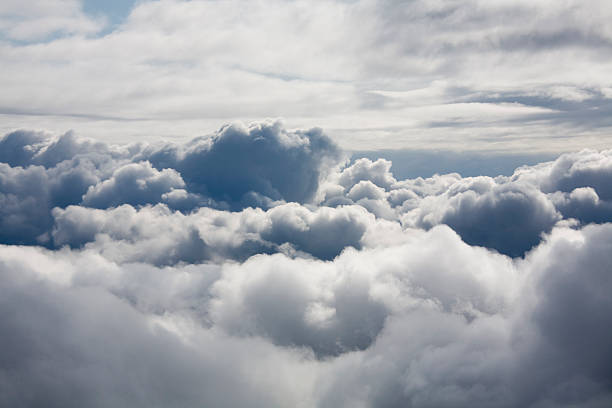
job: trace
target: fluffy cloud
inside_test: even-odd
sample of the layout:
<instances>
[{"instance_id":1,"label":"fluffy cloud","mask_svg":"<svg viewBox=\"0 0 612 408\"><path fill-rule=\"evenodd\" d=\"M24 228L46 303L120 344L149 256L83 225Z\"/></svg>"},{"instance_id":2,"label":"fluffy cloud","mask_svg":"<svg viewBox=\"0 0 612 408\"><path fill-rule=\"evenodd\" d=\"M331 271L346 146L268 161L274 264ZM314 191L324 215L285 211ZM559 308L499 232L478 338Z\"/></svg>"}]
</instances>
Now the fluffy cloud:
<instances>
[{"instance_id":1,"label":"fluffy cloud","mask_svg":"<svg viewBox=\"0 0 612 408\"><path fill-rule=\"evenodd\" d=\"M271 226L269 230L257 229L254 252L291 242L291 248L325 259L332 259L346 246L359 247L367 225L375 225L363 214L373 214L378 223L383 220L398 222L404 227L427 228L440 224L450 225L468 244L484 246L514 257L523 255L540 241L541 234L549 231L562 218L573 218L585 223L611 221L611 200L607 181L611 175L610 151L563 154L556 161L520 168L510 177L462 177L458 174L438 175L425 179L395 180L389 161L360 159L343 168L341 151L318 129L307 131L287 131L279 122L263 122L246 127L238 125L224 127L214 134L182 144L112 146L79 138L69 133L56 138L43 133L19 131L8 134L1 140L2 180L0 191L4 205L4 243L51 244L52 209L75 205L104 209L129 204L134 207L162 204L186 214L206 207L237 211L250 207L273 210L266 216ZM62 238L56 244L83 245L70 238ZM307 206L282 206L287 201L296 202ZM366 211L348 210L343 206L358 206ZM325 214L325 207L336 207L338 211ZM236 253L229 258L246 259ZM256 242L267 242L262 248Z\"/></svg>"},{"instance_id":2,"label":"fluffy cloud","mask_svg":"<svg viewBox=\"0 0 612 408\"><path fill-rule=\"evenodd\" d=\"M165 194L171 193L176 189L182 189L185 185L179 173L172 169L155 170L149 162L127 164L117 169L109 179L105 180L94 186L90 186L87 192L83 195L82 204L89 207L106 208L124 204L140 205L160 202Z\"/></svg>"},{"instance_id":3,"label":"fluffy cloud","mask_svg":"<svg viewBox=\"0 0 612 408\"><path fill-rule=\"evenodd\" d=\"M291 255L308 256L329 260L340 254L345 247L362 248L368 231L371 236L384 226L374 216L359 206L336 208L325 207L312 211L305 207L292 203L278 206L267 211L249 208L239 212L229 212L206 208L187 214L171 210L163 204L137 209L127 204L107 211L75 206L53 209L54 226L51 235L55 247L66 246L93 249L116 262L148 262L156 264L174 264L178 262L200 262L213 259L219 260L226 259L244 260L255 254L281 252Z\"/></svg>"},{"instance_id":4,"label":"fluffy cloud","mask_svg":"<svg viewBox=\"0 0 612 408\"><path fill-rule=\"evenodd\" d=\"M309 399L310 369L299 364L304 358L292 352L279 350L259 339L236 340L216 330L193 325L186 321L184 325L170 316L135 307L128 302L129 298L115 294L83 276L70 283L62 279L62 274L75 273L74 264L84 267L91 278L107 279L115 273L127 277L124 272L93 258L52 259L36 252L18 254L19 249L2 248L1 272L3 277L0 289L2 296L2 363L0 386L2 403L7 405L98 406L124 405L137 406L165 405L194 407L203 404L218 406L248 405L260 407L297 405ZM24 264L24 256L31 256L47 268L45 276L37 266ZM141 294L151 286L138 286L137 281L131 284ZM151 268L144 272L145 280L151 284ZM294 376L298 371L304 373L297 382ZM168 287L159 287L159 293L167 293ZM159 271L158 278L173 271ZM292 377L286 376L282 372L293 372ZM115 290L126 292L126 286ZM167 283L180 283L175 278Z\"/></svg>"},{"instance_id":5,"label":"fluffy cloud","mask_svg":"<svg viewBox=\"0 0 612 408\"><path fill-rule=\"evenodd\" d=\"M553 230L543 243L520 263L512 262L507 257L465 244L447 227L408 232L407 243L376 249L346 251L332 262L287 257L281 254L255 256L243 264L193 265L159 268L145 264L116 264L92 251L48 251L30 247L0 246L0 268L2 272L3 348L6 352L1 385L6 403L34 403L48 397L57 405L130 404L138 406L162 402L194 407L202 403L280 406L287 403L308 406L503 406L606 406L612 399L608 386L612 378L607 363L612 340L605 324L611 306L608 302L611 231L609 223L576 230L564 227Z\"/></svg>"},{"instance_id":6,"label":"fluffy cloud","mask_svg":"<svg viewBox=\"0 0 612 408\"><path fill-rule=\"evenodd\" d=\"M363 406L604 407L612 403L610 361L612 338L606 324L612 305L609 300L612 238L609 151L584 151L562 155L554 161L518 168L512 176L463 177L457 173L398 181L387 160L343 162L343 154L320 130L288 131L278 123L265 122L248 126L234 125L184 144L110 146L67 134L57 137L30 131L12 132L0 140L0 240L0 283L1 337L0 400L4 405L103 406L115 405L232 406Z\"/></svg>"},{"instance_id":7,"label":"fluffy cloud","mask_svg":"<svg viewBox=\"0 0 612 408\"><path fill-rule=\"evenodd\" d=\"M161 146L139 145L116 147L79 138L69 133L56 138L40 132L18 131L7 134L0 141L0 163L1 168L0 198L4 204L1 211L5 212L2 243L46 243L51 225L51 210L55 207L63 208L69 205L82 205L88 207L107 208L125 204L137 205L164 203L173 208L187 211L203 206L239 209L249 206L270 207L277 201L291 201L306 202L313 199L320 181L341 158L338 148L319 130L289 132L279 122L254 124L249 128L237 125L225 127L213 135L196 139L185 145L166 144Z\"/></svg>"},{"instance_id":8,"label":"fluffy cloud","mask_svg":"<svg viewBox=\"0 0 612 408\"><path fill-rule=\"evenodd\" d=\"M550 231L553 226L560 218L554 206L543 193L528 185L505 183L498 184L492 179L483 177L472 179L466 179L454 184L442 195L425 198L411 216L415 216L417 225L427 227L441 223L445 223L457 231L467 243L492 248L511 256L521 256L539 242L541 233Z\"/></svg>"},{"instance_id":9,"label":"fluffy cloud","mask_svg":"<svg viewBox=\"0 0 612 408\"><path fill-rule=\"evenodd\" d=\"M154 151L146 151L143 155L159 169L170 167L177 169L193 191L230 204L234 209L249 205L262 206L269 200L281 200L303 202L311 200L317 190L320 179L340 158L340 153L334 143L318 129L303 131L291 132L284 129L280 122L254 124L249 127L234 125L223 127L213 137L195 139L181 148L177 146L166 146Z\"/></svg>"}]
</instances>

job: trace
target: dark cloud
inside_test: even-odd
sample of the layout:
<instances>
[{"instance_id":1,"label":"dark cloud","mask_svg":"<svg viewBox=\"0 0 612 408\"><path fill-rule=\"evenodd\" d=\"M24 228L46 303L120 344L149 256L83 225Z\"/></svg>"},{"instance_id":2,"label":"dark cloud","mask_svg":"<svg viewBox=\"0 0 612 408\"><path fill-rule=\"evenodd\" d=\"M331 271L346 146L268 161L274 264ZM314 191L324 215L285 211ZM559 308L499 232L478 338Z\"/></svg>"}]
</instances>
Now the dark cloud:
<instances>
[{"instance_id":1,"label":"dark cloud","mask_svg":"<svg viewBox=\"0 0 612 408\"><path fill-rule=\"evenodd\" d=\"M579 153L569 154L564 155L554 162L545 175L547 177L541 181L542 190L546 192L562 191L563 192L570 192L579 187L592 187L601 199L606 200L612 200L612 186L609 182L612 172L612 151L597 152L586 150Z\"/></svg>"},{"instance_id":2,"label":"dark cloud","mask_svg":"<svg viewBox=\"0 0 612 408\"><path fill-rule=\"evenodd\" d=\"M206 208L186 215L160 204L154 207L135 208L129 205L123 205L109 210L100 210L76 206L53 210L54 226L51 235L53 244L57 247L68 245L73 248L84 248L95 249L107 257L117 262L148 262L157 265L174 264L178 262L202 262L206 260L234 259L242 261L257 253L277 253L310 255L317 258L331 260L348 247L361 248L363 237L367 229L377 225L374 216L359 206L336 208L325 207L312 211L297 204L285 204L266 211L250 209L232 213Z\"/></svg>"},{"instance_id":3,"label":"dark cloud","mask_svg":"<svg viewBox=\"0 0 612 408\"><path fill-rule=\"evenodd\" d=\"M612 339L612 332L605 328L607 317L612 309L612 303L608 294L612 282L610 273L612 265L609 250L612 240L612 224L606 224L599 226L589 226L579 231L557 231L549 237L547 245L535 251L531 259L530 271L534 284L533 310L529 310L531 322L536 333L530 338L533 342L525 353L519 375L525 375L528 370L532 376L518 379L518 385L525 388L524 397L528 399L545 398L549 406L567 406L571 405L593 407L605 406L611 402L612 371L610 367ZM533 404L533 400L523 400L520 405Z\"/></svg>"},{"instance_id":4,"label":"dark cloud","mask_svg":"<svg viewBox=\"0 0 612 408\"><path fill-rule=\"evenodd\" d=\"M249 206L266 208L273 206L276 201L310 202L318 188L319 181L340 158L338 148L319 130L288 132L278 123L254 124L249 129L237 125L225 127L213 136L195 139L185 145L166 145L161 147L138 145L115 147L79 138L70 133L55 137L40 132L18 131L5 135L0 141L0 161L4 162L0 184L0 199L3 203L3 224L2 243L47 244L52 223L51 210L55 207L63 208L72 205L100 208L110 208L124 204L139 205L164 203L172 208L187 212L202 206L239 209Z\"/></svg>"},{"instance_id":5,"label":"dark cloud","mask_svg":"<svg viewBox=\"0 0 612 408\"><path fill-rule=\"evenodd\" d=\"M581 187L575 189L570 193L564 193L558 192L551 195L551 198L558 210L562 213L565 218L570 218L578 220L584 223L604 223L612 220L612 200L601 200L595 190L591 187Z\"/></svg>"},{"instance_id":6,"label":"dark cloud","mask_svg":"<svg viewBox=\"0 0 612 408\"><path fill-rule=\"evenodd\" d=\"M321 208L313 212L297 205L286 205L271 209L267 214L270 220L270 226L261 232L262 238L278 244L290 243L298 250L311 254L320 259L331 260L347 247L361 248L361 239L369 225L375 222L373 216L359 207L346 207L337 209L327 208Z\"/></svg>"},{"instance_id":7,"label":"dark cloud","mask_svg":"<svg viewBox=\"0 0 612 408\"><path fill-rule=\"evenodd\" d=\"M148 162L127 164L117 169L110 178L90 187L82 197L82 205L97 208L105 208L114 207L121 204L141 205L161 202L165 194L171 193L176 189L182 189L185 185L179 173L172 169L155 170Z\"/></svg>"},{"instance_id":8,"label":"dark cloud","mask_svg":"<svg viewBox=\"0 0 612 408\"><path fill-rule=\"evenodd\" d=\"M267 206L265 199L291 201L303 203L312 199L318 187L319 181L326 171L340 159L340 153L331 140L318 129L306 131L288 132L278 122L252 125L248 128L236 125L225 126L211 138L203 138L195 139L183 147L167 146L158 150L144 152L144 156L158 169L170 167L176 169L187 183L191 191L205 195L217 201L227 202L232 208L237 209L249 206Z\"/></svg>"},{"instance_id":9,"label":"dark cloud","mask_svg":"<svg viewBox=\"0 0 612 408\"><path fill-rule=\"evenodd\" d=\"M11 244L30 244L37 243L38 238L43 244L45 240L43 235L52 224L52 220L49 213L50 201L49 180L44 168L37 166L33 166L26 169L19 167L14 168L0 162L0 202L1 224L0 232L1 242Z\"/></svg>"},{"instance_id":10,"label":"dark cloud","mask_svg":"<svg viewBox=\"0 0 612 408\"><path fill-rule=\"evenodd\" d=\"M33 157L36 153L36 147L46 140L49 136L41 132L37 132L21 130L19 131L15 131L5 135L0 141L0 161L8 164L13 167L20 166L26 166L30 164Z\"/></svg>"},{"instance_id":11,"label":"dark cloud","mask_svg":"<svg viewBox=\"0 0 612 408\"><path fill-rule=\"evenodd\" d=\"M552 204L544 194L532 188L509 184L498 185L485 183L485 187L476 180L472 182L466 180L465 186L454 185L442 204L431 213L423 213L420 224L426 226L431 222L431 217L435 217L435 212L440 212L439 222L448 225L460 234L464 241L472 245L486 246L513 257L520 256L539 243L541 234L549 231L560 218Z\"/></svg>"},{"instance_id":12,"label":"dark cloud","mask_svg":"<svg viewBox=\"0 0 612 408\"><path fill-rule=\"evenodd\" d=\"M103 143L77 137L71 131L56 138L47 133L24 130L19 130L5 135L0 141L0 161L8 164L13 167L19 166L24 167L31 165L39 165L49 168L53 167L64 161L70 160L79 156L86 156L94 162L98 162L129 155L129 151L113 150Z\"/></svg>"}]
</instances>

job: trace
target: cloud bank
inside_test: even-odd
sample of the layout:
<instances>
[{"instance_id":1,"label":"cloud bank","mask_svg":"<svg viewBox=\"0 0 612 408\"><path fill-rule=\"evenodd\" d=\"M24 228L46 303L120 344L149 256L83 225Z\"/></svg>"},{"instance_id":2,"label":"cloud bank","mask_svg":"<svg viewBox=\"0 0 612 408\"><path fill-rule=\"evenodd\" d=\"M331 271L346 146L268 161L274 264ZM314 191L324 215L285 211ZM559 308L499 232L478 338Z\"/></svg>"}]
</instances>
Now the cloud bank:
<instances>
[{"instance_id":1,"label":"cloud bank","mask_svg":"<svg viewBox=\"0 0 612 408\"><path fill-rule=\"evenodd\" d=\"M184 143L109 145L68 134L59 136L23 130L6 134L0 141L0 406L69 406L456 407L606 407L612 404L612 332L608 323L612 308L612 151L585 150L562 155L553 161L517 168L511 176L464 177L456 173L401 180L394 176L390 160L351 160L319 129L292 132L277 122L227 125L213 134Z\"/></svg>"},{"instance_id":2,"label":"cloud bank","mask_svg":"<svg viewBox=\"0 0 612 408\"><path fill-rule=\"evenodd\" d=\"M317 2L273 0L258 1L142 0L107 1L77 0L4 0L0 6L0 118L1 134L25 126L54 130L73 129L96 138L116 142L184 137L214 130L220 123L280 116L296 128L325 127L344 149L365 150L407 148L464 150L466 143L474 150L532 153L566 152L584 148L609 149L612 106L611 60L612 32L609 27L612 11L608 0L525 1L321 0ZM126 14L120 21L104 18L105 10L108 17Z\"/></svg>"}]
</instances>

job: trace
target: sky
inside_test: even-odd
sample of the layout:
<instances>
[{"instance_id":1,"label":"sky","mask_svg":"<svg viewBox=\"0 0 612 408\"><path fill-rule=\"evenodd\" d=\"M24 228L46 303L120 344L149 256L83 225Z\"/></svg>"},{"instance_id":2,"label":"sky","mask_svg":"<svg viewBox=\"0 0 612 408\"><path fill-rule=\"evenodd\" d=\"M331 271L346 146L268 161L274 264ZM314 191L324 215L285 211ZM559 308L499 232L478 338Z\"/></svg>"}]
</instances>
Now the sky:
<instances>
[{"instance_id":1,"label":"sky","mask_svg":"<svg viewBox=\"0 0 612 408\"><path fill-rule=\"evenodd\" d=\"M69 407L528 408L609 408L612 403L612 159L610 128L612 7L603 1L448 0L444 1L143 1L3 0L0 9L0 407Z\"/></svg>"},{"instance_id":2,"label":"sky","mask_svg":"<svg viewBox=\"0 0 612 408\"><path fill-rule=\"evenodd\" d=\"M227 122L282 118L290 129L321 127L345 150L428 149L522 153L561 153L588 147L600 149L610 146L611 67L612 33L608 25L612 13L607 1L509 1L505 0L417 1L148 1L6 0L0 7L0 87L0 113L3 133L20 128L46 129L59 134L71 129L81 135L111 142L166 140L182 141L216 131Z\"/></svg>"}]
</instances>

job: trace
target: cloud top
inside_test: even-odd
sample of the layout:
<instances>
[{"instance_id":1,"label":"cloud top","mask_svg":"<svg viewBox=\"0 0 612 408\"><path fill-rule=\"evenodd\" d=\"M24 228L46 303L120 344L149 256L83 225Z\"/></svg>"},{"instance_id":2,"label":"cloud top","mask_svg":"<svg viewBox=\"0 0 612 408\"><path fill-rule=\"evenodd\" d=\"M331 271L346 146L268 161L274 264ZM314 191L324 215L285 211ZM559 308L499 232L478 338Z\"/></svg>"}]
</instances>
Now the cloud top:
<instances>
[{"instance_id":1,"label":"cloud top","mask_svg":"<svg viewBox=\"0 0 612 408\"><path fill-rule=\"evenodd\" d=\"M394 177L390 160L350 160L320 129L289 131L276 121L248 125L228 125L214 134L184 143L112 145L87 140L70 133L58 137L24 130L5 135L0 141L0 334L0 400L3 405L100 406L185 406L450 407L603 407L612 403L610 359L612 336L607 323L610 312L612 226L611 151L583 151L562 155L554 161L519 168L510 176L463 177L456 173L402 180Z\"/></svg>"}]
</instances>

